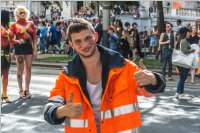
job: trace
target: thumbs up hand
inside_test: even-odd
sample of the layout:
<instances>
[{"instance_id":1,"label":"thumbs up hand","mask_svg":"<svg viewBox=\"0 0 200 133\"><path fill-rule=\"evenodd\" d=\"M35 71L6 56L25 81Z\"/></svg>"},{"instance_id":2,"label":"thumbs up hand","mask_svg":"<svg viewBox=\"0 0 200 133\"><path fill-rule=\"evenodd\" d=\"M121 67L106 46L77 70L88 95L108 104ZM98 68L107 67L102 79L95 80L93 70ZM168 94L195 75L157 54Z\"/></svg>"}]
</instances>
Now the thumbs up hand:
<instances>
[{"instance_id":1,"label":"thumbs up hand","mask_svg":"<svg viewBox=\"0 0 200 133\"><path fill-rule=\"evenodd\" d=\"M72 92L71 91L70 96L66 104L62 106L57 109L56 115L58 119L65 117L76 118L81 116L82 112L82 110L83 108L81 103L72 103L73 101L74 93Z\"/></svg>"},{"instance_id":2,"label":"thumbs up hand","mask_svg":"<svg viewBox=\"0 0 200 133\"><path fill-rule=\"evenodd\" d=\"M140 58L139 65L141 69L141 70L138 71L134 73L134 77L136 81L139 85L141 87L145 86L146 85L151 85L149 84L154 85L158 84L157 83L157 80L154 74L150 71L148 71L143 63L143 60L141 59Z\"/></svg>"}]
</instances>

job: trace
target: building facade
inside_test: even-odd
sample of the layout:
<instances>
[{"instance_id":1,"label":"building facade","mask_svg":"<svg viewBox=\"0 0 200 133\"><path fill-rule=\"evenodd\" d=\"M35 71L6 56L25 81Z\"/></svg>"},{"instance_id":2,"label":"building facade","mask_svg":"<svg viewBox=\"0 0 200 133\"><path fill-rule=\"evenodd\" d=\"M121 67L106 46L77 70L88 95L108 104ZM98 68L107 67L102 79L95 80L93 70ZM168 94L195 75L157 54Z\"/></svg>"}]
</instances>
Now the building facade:
<instances>
[{"instance_id":1,"label":"building facade","mask_svg":"<svg viewBox=\"0 0 200 133\"><path fill-rule=\"evenodd\" d=\"M8 9L11 13L11 14L13 13L15 8L19 5L21 5L25 6L31 11L31 15L37 16L46 15L48 19L50 16L50 6L46 11L45 9L42 4L41 5L42 0L1 0L1 8L4 9ZM91 1L76 1L58 0L51 0L53 8L58 6L54 3L56 1L61 3L63 11L61 16L66 19L73 17L75 12L82 7L86 7L90 5L91 3ZM15 18L11 18L11 20L13 19Z\"/></svg>"}]
</instances>

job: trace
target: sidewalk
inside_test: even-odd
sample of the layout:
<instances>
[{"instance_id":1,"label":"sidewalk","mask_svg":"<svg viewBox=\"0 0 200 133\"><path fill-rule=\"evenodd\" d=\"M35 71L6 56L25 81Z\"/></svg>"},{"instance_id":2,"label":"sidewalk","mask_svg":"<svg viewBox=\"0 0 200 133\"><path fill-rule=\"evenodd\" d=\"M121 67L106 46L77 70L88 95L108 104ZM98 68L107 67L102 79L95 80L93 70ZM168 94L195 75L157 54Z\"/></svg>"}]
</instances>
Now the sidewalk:
<instances>
[{"instance_id":1,"label":"sidewalk","mask_svg":"<svg viewBox=\"0 0 200 133\"><path fill-rule=\"evenodd\" d=\"M64 66L67 62L52 62L38 61L33 60L33 64L32 62L33 66L37 66L50 67L63 68ZM39 54L37 57L37 59L41 59L53 56L57 56L58 57L62 55L56 54ZM11 63L15 65L16 64L14 59L13 61L12 59Z\"/></svg>"},{"instance_id":2,"label":"sidewalk","mask_svg":"<svg viewBox=\"0 0 200 133\"><path fill-rule=\"evenodd\" d=\"M34 60L32 64L34 65L32 66L36 66L49 67L58 68L62 69L65 65L67 62L57 62L53 61L49 62L41 61L36 61ZM56 57L63 56L63 54L59 55L61 54L39 54L37 57L37 59L41 59L53 56L55 57L56 55ZM151 68L147 68L150 69L152 71L156 72L161 73L162 69L161 71L161 67L160 69ZM178 76L174 68L173 70L173 75L177 75ZM16 64L14 59L13 61L12 59L12 64ZM146 58L152 59L152 56L150 56ZM197 76L200 77L200 75ZM190 75L189 76L190 78Z\"/></svg>"},{"instance_id":3,"label":"sidewalk","mask_svg":"<svg viewBox=\"0 0 200 133\"><path fill-rule=\"evenodd\" d=\"M63 62L49 61L51 62L43 61L38 61L34 60L32 64L34 65L32 66L37 66L52 67L57 67L61 68L68 62ZM37 59L42 59L50 57L54 56L53 57L65 56L62 54L38 54ZM16 64L14 59L13 61L12 59L12 64ZM147 58L151 59L154 57L150 56Z\"/></svg>"}]
</instances>

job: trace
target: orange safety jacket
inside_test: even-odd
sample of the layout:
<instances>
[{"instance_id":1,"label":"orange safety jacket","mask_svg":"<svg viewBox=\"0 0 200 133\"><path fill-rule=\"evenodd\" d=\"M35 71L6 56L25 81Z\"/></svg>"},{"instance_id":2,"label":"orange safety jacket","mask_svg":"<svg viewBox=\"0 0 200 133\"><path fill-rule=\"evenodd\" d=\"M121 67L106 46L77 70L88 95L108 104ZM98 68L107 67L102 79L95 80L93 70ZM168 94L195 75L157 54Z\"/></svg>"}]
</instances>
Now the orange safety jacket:
<instances>
[{"instance_id":1,"label":"orange safety jacket","mask_svg":"<svg viewBox=\"0 0 200 133\"><path fill-rule=\"evenodd\" d=\"M163 79L157 74L155 74L158 82L158 86L145 86L145 88L140 88L134 79L134 73L140 70L135 64L127 60L125 60L118 54L107 50L99 46L98 46L100 53L108 52L108 56L103 57L108 60L107 65L109 61L110 62L108 67L109 71L107 73L108 75L106 81L103 77L102 81L103 81L102 85L103 91L102 98L100 106L101 118L100 123L100 127L101 133L139 133L141 125L141 118L138 104L137 95L143 95L148 97L154 95L153 93L162 92L165 87L165 83ZM56 85L50 92L49 100L51 104L47 105L45 116L45 119L52 124L58 124L64 121L65 125L65 133L97 133L96 126L95 118L88 94L86 91L83 80L79 76L77 79L76 74L78 70L82 65L79 64L78 68L76 63L72 63L67 66L69 69L65 68L65 71L61 72L56 81ZM58 105L56 107L55 103L65 103L69 98L71 92L75 93L74 94L73 103L81 103L83 106L83 111L80 117L75 119L71 119L66 117L61 120L56 120L55 115L55 111ZM106 71L104 71L105 67L103 67L103 72L106 76ZM104 56L102 53L100 57ZM69 68L72 68L73 66L73 70ZM101 64L104 66L104 63Z\"/></svg>"}]
</instances>

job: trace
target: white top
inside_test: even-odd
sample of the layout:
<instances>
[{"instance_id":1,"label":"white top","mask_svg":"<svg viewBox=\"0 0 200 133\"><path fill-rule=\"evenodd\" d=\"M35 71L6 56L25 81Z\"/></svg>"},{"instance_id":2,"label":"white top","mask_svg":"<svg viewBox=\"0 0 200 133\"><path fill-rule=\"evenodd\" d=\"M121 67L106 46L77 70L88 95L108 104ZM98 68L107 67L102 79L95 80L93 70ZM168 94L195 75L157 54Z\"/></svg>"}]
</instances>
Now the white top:
<instances>
[{"instance_id":1,"label":"white top","mask_svg":"<svg viewBox=\"0 0 200 133\"><path fill-rule=\"evenodd\" d=\"M192 67L193 69L197 69L199 65L198 59L199 53L198 54L199 48L198 44L192 44L191 46L194 50L195 48L195 55L193 60Z\"/></svg>"},{"instance_id":2,"label":"white top","mask_svg":"<svg viewBox=\"0 0 200 133\"><path fill-rule=\"evenodd\" d=\"M87 81L87 88L91 102L93 110L95 116L97 131L97 133L100 133L100 116L101 118L100 113L100 108L102 93L102 85L101 81L97 84L92 84Z\"/></svg>"}]
</instances>

